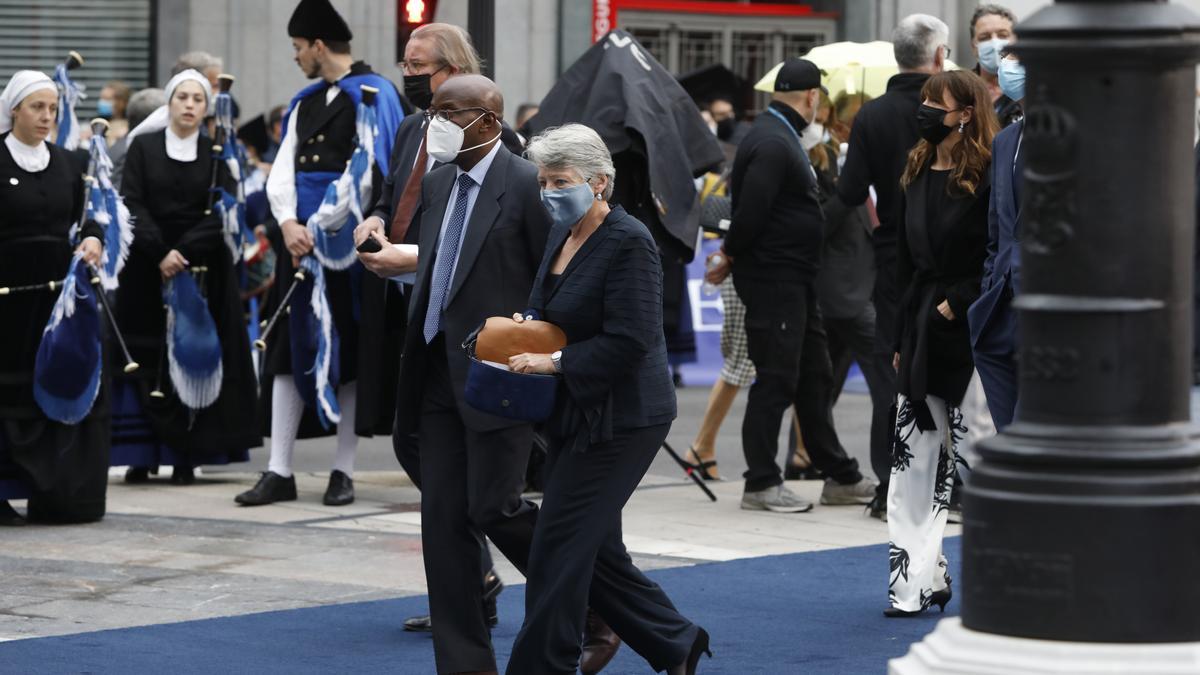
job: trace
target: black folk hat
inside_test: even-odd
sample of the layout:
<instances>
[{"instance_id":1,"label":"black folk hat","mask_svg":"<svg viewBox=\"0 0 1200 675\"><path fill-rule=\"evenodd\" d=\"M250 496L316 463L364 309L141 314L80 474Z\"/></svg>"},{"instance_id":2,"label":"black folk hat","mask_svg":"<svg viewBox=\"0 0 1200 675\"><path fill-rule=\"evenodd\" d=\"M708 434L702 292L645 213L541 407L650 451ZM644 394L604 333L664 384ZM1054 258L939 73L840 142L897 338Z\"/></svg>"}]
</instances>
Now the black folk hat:
<instances>
[{"instance_id":1,"label":"black folk hat","mask_svg":"<svg viewBox=\"0 0 1200 675\"><path fill-rule=\"evenodd\" d=\"M776 77L774 89L776 92L803 91L819 88L828 95L828 90L821 84L822 70L812 62L801 58L792 57L786 60L778 72Z\"/></svg>"},{"instance_id":2,"label":"black folk hat","mask_svg":"<svg viewBox=\"0 0 1200 675\"><path fill-rule=\"evenodd\" d=\"M351 42L352 32L343 18L328 0L301 0L290 19L287 28L289 37L313 40L320 39L326 42Z\"/></svg>"}]
</instances>

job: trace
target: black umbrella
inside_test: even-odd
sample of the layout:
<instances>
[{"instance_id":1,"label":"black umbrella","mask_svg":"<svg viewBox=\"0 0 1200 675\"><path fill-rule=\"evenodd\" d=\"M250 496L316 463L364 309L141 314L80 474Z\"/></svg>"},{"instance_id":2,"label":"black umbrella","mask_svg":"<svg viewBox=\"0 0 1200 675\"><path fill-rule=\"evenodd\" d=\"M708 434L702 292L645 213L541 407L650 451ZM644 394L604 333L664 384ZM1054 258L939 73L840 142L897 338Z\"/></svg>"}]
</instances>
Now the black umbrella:
<instances>
[{"instance_id":1,"label":"black umbrella","mask_svg":"<svg viewBox=\"0 0 1200 675\"><path fill-rule=\"evenodd\" d=\"M723 64L715 64L694 70L679 77L679 83L691 96L698 103L702 103L718 98L729 101L740 109L748 83Z\"/></svg>"},{"instance_id":2,"label":"black umbrella","mask_svg":"<svg viewBox=\"0 0 1200 675\"><path fill-rule=\"evenodd\" d=\"M664 257L691 260L697 239L699 210L694 178L718 166L725 159L720 147L700 115L695 103L677 80L626 31L616 29L594 45L567 70L540 104L540 111L528 124L533 133L568 123L581 123L597 131L613 155L617 169L614 200L649 226L664 251Z\"/></svg>"}]
</instances>

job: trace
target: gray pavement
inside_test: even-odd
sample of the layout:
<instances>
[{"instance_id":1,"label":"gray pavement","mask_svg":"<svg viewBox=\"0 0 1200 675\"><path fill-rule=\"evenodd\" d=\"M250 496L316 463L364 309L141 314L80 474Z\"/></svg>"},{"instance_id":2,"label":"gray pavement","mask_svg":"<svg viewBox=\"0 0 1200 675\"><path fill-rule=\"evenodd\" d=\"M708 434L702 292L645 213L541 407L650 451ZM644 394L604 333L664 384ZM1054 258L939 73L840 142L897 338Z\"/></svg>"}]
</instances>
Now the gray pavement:
<instances>
[{"instance_id":1,"label":"gray pavement","mask_svg":"<svg viewBox=\"0 0 1200 675\"><path fill-rule=\"evenodd\" d=\"M176 487L161 479L146 485L126 486L114 470L109 487L109 515L100 523L78 526L9 528L0 531L0 641L423 594L425 587L420 542L419 494L396 465L388 438L363 442L356 477L358 501L349 507L331 508L320 505L332 453L328 441L302 441L297 450L298 501L256 508L238 508L231 497L251 485L266 462L266 450L254 450L251 464L203 472L194 487ZM662 454L624 511L626 544L638 565L648 569L887 542L886 525L867 518L860 507L820 507L808 514L788 515L739 510L740 480L710 483L720 500L712 504ZM835 416L846 447L865 467L869 401L865 395L845 394ZM679 392L681 416L669 439L681 451L688 446L701 417L708 389L688 388ZM738 440L744 393L721 431L718 459L726 476L737 476L744 468ZM822 485L815 480L792 485L804 496L816 502ZM498 570L508 584L521 583L520 574L498 556Z\"/></svg>"}]
</instances>

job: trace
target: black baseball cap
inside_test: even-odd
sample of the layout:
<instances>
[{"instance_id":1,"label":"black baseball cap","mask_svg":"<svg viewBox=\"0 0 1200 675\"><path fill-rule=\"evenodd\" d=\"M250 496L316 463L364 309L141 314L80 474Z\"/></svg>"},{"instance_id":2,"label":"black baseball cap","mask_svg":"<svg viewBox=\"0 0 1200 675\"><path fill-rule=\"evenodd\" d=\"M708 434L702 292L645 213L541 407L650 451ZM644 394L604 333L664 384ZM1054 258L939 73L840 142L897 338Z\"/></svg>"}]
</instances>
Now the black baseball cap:
<instances>
[{"instance_id":1,"label":"black baseball cap","mask_svg":"<svg viewBox=\"0 0 1200 675\"><path fill-rule=\"evenodd\" d=\"M794 57L786 60L778 72L775 81L774 91L778 92L797 91L803 91L816 88L820 88L827 95L829 90L820 83L823 73L813 62L798 57Z\"/></svg>"}]
</instances>

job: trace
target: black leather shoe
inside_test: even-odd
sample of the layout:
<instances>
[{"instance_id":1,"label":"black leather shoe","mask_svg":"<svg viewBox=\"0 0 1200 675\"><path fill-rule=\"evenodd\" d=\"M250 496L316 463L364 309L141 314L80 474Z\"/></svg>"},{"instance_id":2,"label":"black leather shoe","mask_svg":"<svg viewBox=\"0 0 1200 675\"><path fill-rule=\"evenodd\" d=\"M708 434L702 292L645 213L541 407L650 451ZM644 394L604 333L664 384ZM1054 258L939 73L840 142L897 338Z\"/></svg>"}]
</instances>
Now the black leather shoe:
<instances>
[{"instance_id":1,"label":"black leather shoe","mask_svg":"<svg viewBox=\"0 0 1200 675\"><path fill-rule=\"evenodd\" d=\"M323 498L323 503L328 506L340 506L347 505L355 501L355 497L353 480L343 472L339 470L334 470L330 475L328 486Z\"/></svg>"},{"instance_id":2,"label":"black leather shoe","mask_svg":"<svg viewBox=\"0 0 1200 675\"><path fill-rule=\"evenodd\" d=\"M124 482L127 484L143 484L149 482L149 468L145 467L129 467L125 473Z\"/></svg>"},{"instance_id":3,"label":"black leather shoe","mask_svg":"<svg viewBox=\"0 0 1200 675\"><path fill-rule=\"evenodd\" d=\"M234 501L244 506L252 506L265 505L281 501L292 501L297 499L295 480L294 476L285 478L271 471L263 472L255 487L236 496Z\"/></svg>"},{"instance_id":4,"label":"black leather shoe","mask_svg":"<svg viewBox=\"0 0 1200 675\"><path fill-rule=\"evenodd\" d=\"M173 471L170 480L171 484L176 485L191 485L195 483L195 477L194 468L190 467L180 467L176 466Z\"/></svg>"},{"instance_id":5,"label":"black leather shoe","mask_svg":"<svg viewBox=\"0 0 1200 675\"><path fill-rule=\"evenodd\" d=\"M489 628L494 628L498 623L497 599L504 586L493 568L484 578L483 611L485 621ZM404 631L415 632L432 632L432 623L429 615L406 618L403 624Z\"/></svg>"},{"instance_id":6,"label":"black leather shoe","mask_svg":"<svg viewBox=\"0 0 1200 675\"><path fill-rule=\"evenodd\" d=\"M5 500L0 500L0 526L23 526L27 524L27 520L23 517Z\"/></svg>"}]
</instances>

